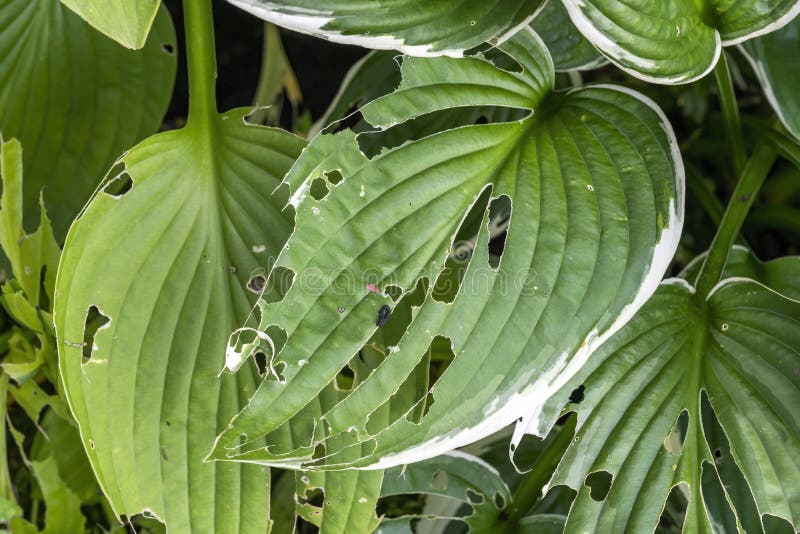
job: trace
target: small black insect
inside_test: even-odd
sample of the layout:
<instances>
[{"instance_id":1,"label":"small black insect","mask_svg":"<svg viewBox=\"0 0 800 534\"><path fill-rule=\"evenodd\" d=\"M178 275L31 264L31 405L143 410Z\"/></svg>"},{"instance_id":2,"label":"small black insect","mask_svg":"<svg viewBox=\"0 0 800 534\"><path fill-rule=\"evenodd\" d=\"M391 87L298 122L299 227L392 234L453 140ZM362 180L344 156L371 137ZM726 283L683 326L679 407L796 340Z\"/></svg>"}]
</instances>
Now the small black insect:
<instances>
[{"instance_id":1,"label":"small black insect","mask_svg":"<svg viewBox=\"0 0 800 534\"><path fill-rule=\"evenodd\" d=\"M391 308L387 305L383 305L380 309L378 313L377 321L376 322L376 326L379 327L383 326L388 320L390 316L391 312Z\"/></svg>"}]
</instances>

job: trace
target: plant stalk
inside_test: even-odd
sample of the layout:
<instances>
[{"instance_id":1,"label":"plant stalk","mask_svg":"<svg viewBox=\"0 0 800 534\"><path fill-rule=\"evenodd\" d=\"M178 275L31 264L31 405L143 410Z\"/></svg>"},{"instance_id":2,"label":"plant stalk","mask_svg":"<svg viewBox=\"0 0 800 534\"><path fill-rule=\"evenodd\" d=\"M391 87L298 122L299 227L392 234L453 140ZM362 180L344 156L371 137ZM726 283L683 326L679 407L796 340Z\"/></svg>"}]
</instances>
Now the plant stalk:
<instances>
[{"instance_id":1,"label":"plant stalk","mask_svg":"<svg viewBox=\"0 0 800 534\"><path fill-rule=\"evenodd\" d=\"M742 136L741 123L737 101L725 53L723 51L714 69L714 73L717 85L719 101L724 121L724 126L732 157L735 175L741 177L746 161L746 154Z\"/></svg>"},{"instance_id":2,"label":"plant stalk","mask_svg":"<svg viewBox=\"0 0 800 534\"><path fill-rule=\"evenodd\" d=\"M696 286L696 297L704 302L713 288L721 278L729 253L738 236L744 221L753 203L755 197L776 160L777 153L771 145L757 144L752 156L745 166L743 171L722 218L722 222L713 240L708 253L698 275Z\"/></svg>"},{"instance_id":3,"label":"plant stalk","mask_svg":"<svg viewBox=\"0 0 800 534\"><path fill-rule=\"evenodd\" d=\"M575 414L571 414L549 445L544 450L531 471L522 479L512 496L512 501L508 509L508 516L501 526L500 532L515 532L515 528L518 523L542 497L542 491L545 485L551 477L572 439L577 421Z\"/></svg>"},{"instance_id":4,"label":"plant stalk","mask_svg":"<svg viewBox=\"0 0 800 534\"><path fill-rule=\"evenodd\" d=\"M193 124L202 125L208 125L217 117L216 94L216 61L211 0L183 0L189 84L189 112L187 122L187 127Z\"/></svg>"}]
</instances>

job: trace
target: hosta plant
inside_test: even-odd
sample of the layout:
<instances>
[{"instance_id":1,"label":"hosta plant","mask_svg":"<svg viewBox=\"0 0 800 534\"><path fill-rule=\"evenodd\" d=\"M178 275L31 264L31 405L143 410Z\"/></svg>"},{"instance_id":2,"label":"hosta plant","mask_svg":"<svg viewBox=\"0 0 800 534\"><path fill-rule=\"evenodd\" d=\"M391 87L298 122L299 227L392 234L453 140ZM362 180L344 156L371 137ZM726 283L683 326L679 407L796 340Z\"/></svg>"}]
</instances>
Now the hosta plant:
<instances>
[{"instance_id":1,"label":"hosta plant","mask_svg":"<svg viewBox=\"0 0 800 534\"><path fill-rule=\"evenodd\" d=\"M800 50L800 1L417 0L287 0L171 1L3 0L0 4L1 243L4 254L0 380L7 434L0 467L0 522L12 532L422 532L794 532L800 529L800 261L800 75L793 59ZM215 58L228 58L229 38L248 56L262 52L258 82L224 97L239 106L220 111L217 94L228 90ZM309 54L296 54L295 42L349 69L342 81L327 77L326 106L301 107L303 90L320 91ZM228 29L227 16L264 28L264 45ZM189 100L173 89L178 59L185 61ZM327 41L358 48L360 59L348 66ZM179 48L171 18L180 12L186 45Z\"/></svg>"}]
</instances>

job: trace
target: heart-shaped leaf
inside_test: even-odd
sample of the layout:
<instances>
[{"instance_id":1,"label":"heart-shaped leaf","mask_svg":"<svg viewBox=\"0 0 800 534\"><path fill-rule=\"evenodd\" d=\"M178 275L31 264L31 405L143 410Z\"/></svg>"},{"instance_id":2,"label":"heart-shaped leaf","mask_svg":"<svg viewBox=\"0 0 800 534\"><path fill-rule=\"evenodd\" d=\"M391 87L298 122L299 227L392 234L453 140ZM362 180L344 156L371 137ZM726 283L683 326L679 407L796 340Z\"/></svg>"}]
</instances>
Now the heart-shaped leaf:
<instances>
[{"instance_id":1,"label":"heart-shaped leaf","mask_svg":"<svg viewBox=\"0 0 800 534\"><path fill-rule=\"evenodd\" d=\"M445 129L366 158L352 132L317 136L286 177L297 212L295 231L278 258L272 279L289 270L294 280L282 301L262 303L258 340L244 346L236 334L229 345L228 370L235 370L258 350L270 353L271 374L218 440L210 457L298 467L392 466L428 458L476 440L523 417L519 430L539 423L538 407L584 364L593 349L625 323L656 288L675 249L683 214L683 171L671 128L654 104L636 93L606 85L557 94L553 89L554 67L541 40L527 28L503 45L497 65L485 57L404 59L403 81L397 91L361 108L366 121L383 129L422 115L457 108L494 106L526 109L522 119ZM412 294L421 286L422 295L408 327L377 368L331 409L312 419L307 408L366 343L397 304L389 295ZM447 351L438 361L438 381L430 388L417 389L412 406L391 412L388 422L376 417L432 350L443 344ZM488 219L510 202L511 214L501 258L490 257ZM472 253L469 264L451 279L438 274L455 251ZM465 218L472 207L477 214L475 233L464 243L453 243ZM280 434L291 426L295 440L288 444ZM355 444L344 448L334 443L345 435ZM314 194L315 184L327 182L325 195ZM353 461L349 447L361 447L361 458Z\"/></svg>"},{"instance_id":2,"label":"heart-shaped leaf","mask_svg":"<svg viewBox=\"0 0 800 534\"><path fill-rule=\"evenodd\" d=\"M100 32L128 48L137 49L144 47L149 32L159 8L160 0L119 0L100 2L93 0L60 0L62 4L68 7Z\"/></svg>"},{"instance_id":3,"label":"heart-shaped leaf","mask_svg":"<svg viewBox=\"0 0 800 534\"><path fill-rule=\"evenodd\" d=\"M175 533L214 528L220 531L263 533L267 529L269 472L259 466L203 463L203 458L217 433L255 390L257 371L254 365L235 376L218 377L229 332L246 322L256 295L246 289L254 270L261 268L283 246L292 222L272 193L302 148L302 141L286 132L244 123L245 110L236 110L178 130L155 135L132 149L120 161L125 170L112 176L69 231L58 276L55 315L62 375L70 404L96 475L116 514L132 515L143 512L157 516Z\"/></svg>"},{"instance_id":4,"label":"heart-shaped leaf","mask_svg":"<svg viewBox=\"0 0 800 534\"><path fill-rule=\"evenodd\" d=\"M465 50L485 42L500 43L525 24L541 6L542 0L466 0L456 3L449 0L381 0L365 2L353 2L349 0L227 0L233 4L263 19L283 27L340 43L357 45L377 49L394 49L410 55L423 56L439 55L460 56Z\"/></svg>"},{"instance_id":5,"label":"heart-shaped leaf","mask_svg":"<svg viewBox=\"0 0 800 534\"><path fill-rule=\"evenodd\" d=\"M656 525L669 492L677 485L689 501L683 528L684 532L712 531L712 517L718 514L704 507L703 479L721 477L731 501L742 502L750 497L733 484L731 467L721 463L728 450L748 485L759 514L786 518L797 531L800 523L800 421L796 407L800 402L800 303L746 276L757 275L768 283L777 282L776 290L787 289L797 297L800 258L788 258L762 264L738 248L727 265L728 278L719 283L704 302L695 297L692 287L682 279L667 281L627 326L600 348L562 393L558 393L546 410L556 417L571 388L580 385L585 396L579 404L569 406L578 414L578 430L550 485L565 484L579 491L569 517L566 530L613 531L650 531ZM715 435L715 424L703 416L706 398L725 436Z\"/></svg>"},{"instance_id":6,"label":"heart-shaped leaf","mask_svg":"<svg viewBox=\"0 0 800 534\"><path fill-rule=\"evenodd\" d=\"M690 82L704 76L715 66L722 48L778 29L800 13L800 3L796 0L740 0L735 2L719 0L638 0L626 2L615 0L562 0L574 23L589 41L618 66L633 75L650 82L670 84Z\"/></svg>"},{"instance_id":7,"label":"heart-shaped leaf","mask_svg":"<svg viewBox=\"0 0 800 534\"><path fill-rule=\"evenodd\" d=\"M752 65L770 103L785 126L796 138L800 139L800 63L794 59L800 52L800 18L795 20L779 30L743 43L740 47Z\"/></svg>"},{"instance_id":8,"label":"heart-shaped leaf","mask_svg":"<svg viewBox=\"0 0 800 534\"><path fill-rule=\"evenodd\" d=\"M127 50L91 28L76 15L55 0L10 0L0 4L0 129L6 138L17 137L24 147L26 227L34 226L38 219L37 204L42 190L56 236L62 240L70 224L96 188L106 170L121 153L158 129L170 99L176 69L175 32L168 12L163 7L155 20L150 37L141 52ZM92 2L96 5L110 5L114 2Z\"/></svg>"}]
</instances>

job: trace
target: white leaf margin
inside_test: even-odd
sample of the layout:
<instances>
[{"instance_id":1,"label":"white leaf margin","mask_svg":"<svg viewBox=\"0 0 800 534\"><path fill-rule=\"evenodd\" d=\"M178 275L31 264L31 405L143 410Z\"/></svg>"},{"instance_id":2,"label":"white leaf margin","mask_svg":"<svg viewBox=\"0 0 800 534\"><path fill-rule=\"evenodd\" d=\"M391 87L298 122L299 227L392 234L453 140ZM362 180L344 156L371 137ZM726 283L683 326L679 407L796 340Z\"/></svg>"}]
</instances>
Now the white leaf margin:
<instances>
[{"instance_id":1,"label":"white leaf margin","mask_svg":"<svg viewBox=\"0 0 800 534\"><path fill-rule=\"evenodd\" d=\"M715 68L724 47L736 45L753 38L768 34L781 28L789 23L800 14L800 0L781 17L772 23L750 33L731 40L723 40L719 31L715 29L715 52L711 62L701 73L693 76L656 77L641 73L634 69L620 64L617 58L627 59L633 64L637 64L643 67L652 67L656 64L651 60L634 55L623 49L614 41L597 29L583 13L581 8L584 4L584 0L561 0L568 12L573 23L589 42L594 46L612 63L625 72L637 78L650 83L662 85L685 84L693 82L705 77Z\"/></svg>"},{"instance_id":2,"label":"white leaf margin","mask_svg":"<svg viewBox=\"0 0 800 534\"><path fill-rule=\"evenodd\" d=\"M231 4L259 18L288 29L341 44L354 45L377 50L396 50L406 55L418 57L431 57L444 56L460 58L468 48L458 48L435 50L430 45L407 45L403 39L390 34L370 36L366 35L346 35L340 32L322 29L325 25L334 20L333 12L320 10L308 10L301 8L292 8L292 13L277 11L286 7L272 2L267 2L257 5L247 0L226 0ZM544 6L543 1L540 6L520 23L502 34L496 36L493 45L498 46L527 26L541 11Z\"/></svg>"}]
</instances>

